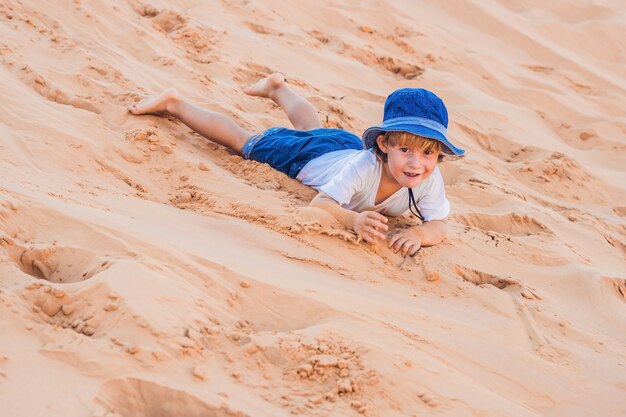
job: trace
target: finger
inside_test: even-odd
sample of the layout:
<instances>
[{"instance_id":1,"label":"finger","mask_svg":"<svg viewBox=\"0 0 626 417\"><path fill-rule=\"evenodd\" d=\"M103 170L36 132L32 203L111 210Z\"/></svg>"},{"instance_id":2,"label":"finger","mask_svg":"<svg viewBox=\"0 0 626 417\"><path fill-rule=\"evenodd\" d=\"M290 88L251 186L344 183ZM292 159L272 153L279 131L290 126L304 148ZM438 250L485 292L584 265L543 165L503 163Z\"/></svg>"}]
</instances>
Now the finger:
<instances>
[{"instance_id":1,"label":"finger","mask_svg":"<svg viewBox=\"0 0 626 417\"><path fill-rule=\"evenodd\" d=\"M407 241L404 241L400 248L399 247L398 253L402 254L400 255L406 256L407 248Z\"/></svg>"},{"instance_id":2,"label":"finger","mask_svg":"<svg viewBox=\"0 0 626 417\"><path fill-rule=\"evenodd\" d=\"M406 238L402 236L394 243L393 247L393 251L396 253L401 249L406 239Z\"/></svg>"},{"instance_id":3,"label":"finger","mask_svg":"<svg viewBox=\"0 0 626 417\"><path fill-rule=\"evenodd\" d=\"M380 230L384 232L388 231L387 230L387 226L377 220L368 219L366 220L365 221L365 226L370 229L376 230Z\"/></svg>"},{"instance_id":4,"label":"finger","mask_svg":"<svg viewBox=\"0 0 626 417\"><path fill-rule=\"evenodd\" d=\"M362 238L367 242L372 244L376 244L380 240L384 239L384 235L383 235L379 233L374 230L368 230L362 234Z\"/></svg>"},{"instance_id":5,"label":"finger","mask_svg":"<svg viewBox=\"0 0 626 417\"><path fill-rule=\"evenodd\" d=\"M368 212L367 213L368 218L373 218L380 221L384 223L387 223L388 221L387 217L377 212L370 212L372 211Z\"/></svg>"},{"instance_id":6,"label":"finger","mask_svg":"<svg viewBox=\"0 0 626 417\"><path fill-rule=\"evenodd\" d=\"M368 243L372 243L371 239L372 239L368 232L364 231L360 233L359 234L359 235L363 241L364 241Z\"/></svg>"},{"instance_id":7,"label":"finger","mask_svg":"<svg viewBox=\"0 0 626 417\"><path fill-rule=\"evenodd\" d=\"M370 235L376 239L376 241L384 240L386 237L385 235L379 232L375 229L371 229L369 233L370 233Z\"/></svg>"},{"instance_id":8,"label":"finger","mask_svg":"<svg viewBox=\"0 0 626 417\"><path fill-rule=\"evenodd\" d=\"M407 240L403 245L402 248L402 252L403 256L407 256L411 248L415 243Z\"/></svg>"},{"instance_id":9,"label":"finger","mask_svg":"<svg viewBox=\"0 0 626 417\"><path fill-rule=\"evenodd\" d=\"M386 225L378 220L370 218L369 218L365 220L365 224L379 230L387 231L388 229L387 225Z\"/></svg>"},{"instance_id":10,"label":"finger","mask_svg":"<svg viewBox=\"0 0 626 417\"><path fill-rule=\"evenodd\" d=\"M401 237L394 242L392 249L396 254L400 248L403 242L403 238Z\"/></svg>"},{"instance_id":11,"label":"finger","mask_svg":"<svg viewBox=\"0 0 626 417\"><path fill-rule=\"evenodd\" d=\"M377 231L374 227L365 224L358 228L357 233L365 240L371 243L375 243L375 241L383 239L387 236Z\"/></svg>"},{"instance_id":12,"label":"finger","mask_svg":"<svg viewBox=\"0 0 626 417\"><path fill-rule=\"evenodd\" d=\"M378 244L378 243L380 240L377 236L369 235L368 234L366 241L367 243L375 245Z\"/></svg>"},{"instance_id":13,"label":"finger","mask_svg":"<svg viewBox=\"0 0 626 417\"><path fill-rule=\"evenodd\" d=\"M398 239L400 239L401 236L397 234L394 234L389 237L388 246L390 248L395 244Z\"/></svg>"}]
</instances>

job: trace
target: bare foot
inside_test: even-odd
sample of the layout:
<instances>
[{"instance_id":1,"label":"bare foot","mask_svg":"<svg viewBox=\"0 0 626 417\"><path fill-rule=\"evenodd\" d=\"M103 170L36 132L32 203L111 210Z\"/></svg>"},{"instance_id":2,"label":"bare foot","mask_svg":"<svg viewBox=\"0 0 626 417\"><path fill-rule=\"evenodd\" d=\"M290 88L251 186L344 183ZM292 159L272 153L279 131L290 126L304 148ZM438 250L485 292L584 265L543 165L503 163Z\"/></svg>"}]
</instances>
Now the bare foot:
<instances>
[{"instance_id":1,"label":"bare foot","mask_svg":"<svg viewBox=\"0 0 626 417\"><path fill-rule=\"evenodd\" d=\"M180 93L174 88L164 90L159 96L147 98L140 101L134 104L129 107L129 112L136 115L151 114L156 114L166 112L172 113L173 106L182 100Z\"/></svg>"},{"instance_id":2,"label":"bare foot","mask_svg":"<svg viewBox=\"0 0 626 417\"><path fill-rule=\"evenodd\" d=\"M283 75L279 73L273 73L271 75L244 89L244 93L252 96L256 96L268 98L272 98L273 93L285 84L285 79Z\"/></svg>"}]
</instances>

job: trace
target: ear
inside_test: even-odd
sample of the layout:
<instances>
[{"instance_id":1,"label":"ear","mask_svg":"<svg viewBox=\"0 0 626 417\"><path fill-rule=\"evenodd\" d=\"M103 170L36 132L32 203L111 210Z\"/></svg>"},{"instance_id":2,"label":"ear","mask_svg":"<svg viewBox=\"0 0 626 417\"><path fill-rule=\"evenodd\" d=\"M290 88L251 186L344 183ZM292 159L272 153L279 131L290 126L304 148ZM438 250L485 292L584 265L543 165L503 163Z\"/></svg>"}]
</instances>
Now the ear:
<instances>
[{"instance_id":1,"label":"ear","mask_svg":"<svg viewBox=\"0 0 626 417\"><path fill-rule=\"evenodd\" d=\"M382 134L381 134L376 138L376 142L379 148L383 153L387 153L387 151L388 145L384 135Z\"/></svg>"}]
</instances>

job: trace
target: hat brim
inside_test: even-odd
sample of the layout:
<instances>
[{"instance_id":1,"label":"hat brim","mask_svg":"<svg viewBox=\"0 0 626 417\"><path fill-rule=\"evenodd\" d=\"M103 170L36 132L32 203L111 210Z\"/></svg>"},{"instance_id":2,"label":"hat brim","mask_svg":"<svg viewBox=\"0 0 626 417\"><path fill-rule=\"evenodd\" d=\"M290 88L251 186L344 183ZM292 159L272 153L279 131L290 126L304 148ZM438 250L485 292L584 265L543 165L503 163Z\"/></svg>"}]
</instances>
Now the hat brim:
<instances>
[{"instance_id":1,"label":"hat brim","mask_svg":"<svg viewBox=\"0 0 626 417\"><path fill-rule=\"evenodd\" d=\"M442 133L426 127L413 124L397 124L392 127L378 126L374 126L369 128L363 133L362 138L365 149L373 148L376 143L376 138L381 134L391 131L405 132L424 137L436 140L442 143L442 152L446 154L459 156L463 155L465 151L453 145Z\"/></svg>"}]
</instances>

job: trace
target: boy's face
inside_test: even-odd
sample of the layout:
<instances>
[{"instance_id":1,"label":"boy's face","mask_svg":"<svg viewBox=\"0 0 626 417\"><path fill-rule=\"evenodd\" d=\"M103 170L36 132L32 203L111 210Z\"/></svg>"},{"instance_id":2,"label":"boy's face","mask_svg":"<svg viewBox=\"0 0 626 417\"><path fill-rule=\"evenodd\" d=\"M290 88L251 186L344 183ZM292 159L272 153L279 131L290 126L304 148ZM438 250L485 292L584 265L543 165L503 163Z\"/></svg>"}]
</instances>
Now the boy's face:
<instances>
[{"instance_id":1,"label":"boy's face","mask_svg":"<svg viewBox=\"0 0 626 417\"><path fill-rule=\"evenodd\" d=\"M381 135L378 141L380 149L387 154L387 167L390 175L400 186L410 188L414 187L418 185L433 172L438 161L439 153L435 151L426 149L418 145L391 145L386 143Z\"/></svg>"}]
</instances>

